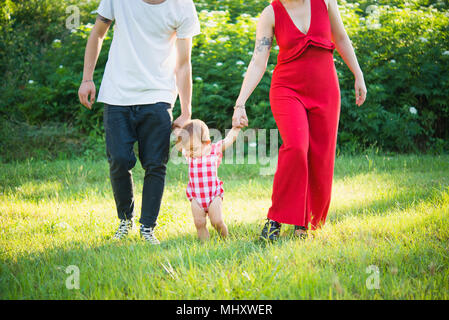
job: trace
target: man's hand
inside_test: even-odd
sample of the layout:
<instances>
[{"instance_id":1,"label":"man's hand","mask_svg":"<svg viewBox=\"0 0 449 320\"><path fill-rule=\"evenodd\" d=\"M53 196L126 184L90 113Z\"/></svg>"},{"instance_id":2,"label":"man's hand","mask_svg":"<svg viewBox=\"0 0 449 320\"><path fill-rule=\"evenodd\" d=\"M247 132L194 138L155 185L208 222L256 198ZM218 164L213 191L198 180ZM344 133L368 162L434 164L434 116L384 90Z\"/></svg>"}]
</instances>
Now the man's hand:
<instances>
[{"instance_id":1,"label":"man's hand","mask_svg":"<svg viewBox=\"0 0 449 320\"><path fill-rule=\"evenodd\" d=\"M191 120L191 116L190 115L182 114L173 122L173 128L182 128L187 121Z\"/></svg>"},{"instance_id":2,"label":"man's hand","mask_svg":"<svg viewBox=\"0 0 449 320\"><path fill-rule=\"evenodd\" d=\"M83 105L89 109L91 109L96 97L96 89L95 85L93 81L87 81L81 83L78 94L79 95L79 99L82 105Z\"/></svg>"},{"instance_id":3,"label":"man's hand","mask_svg":"<svg viewBox=\"0 0 449 320\"><path fill-rule=\"evenodd\" d=\"M246 126L248 126L248 119L246 114L246 110L243 108L235 108L234 113L232 119L232 125L233 127L242 128Z\"/></svg>"}]
</instances>

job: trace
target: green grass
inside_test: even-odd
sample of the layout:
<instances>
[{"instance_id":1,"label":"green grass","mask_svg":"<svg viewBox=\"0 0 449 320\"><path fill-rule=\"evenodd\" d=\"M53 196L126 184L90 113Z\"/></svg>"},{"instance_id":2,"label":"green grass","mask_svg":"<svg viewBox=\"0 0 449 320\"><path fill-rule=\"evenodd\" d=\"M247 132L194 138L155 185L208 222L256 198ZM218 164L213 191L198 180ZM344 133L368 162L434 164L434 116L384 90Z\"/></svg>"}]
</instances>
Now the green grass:
<instances>
[{"instance_id":1,"label":"green grass","mask_svg":"<svg viewBox=\"0 0 449 320\"><path fill-rule=\"evenodd\" d=\"M106 161L64 160L52 162L36 161L0 165L0 299L403 299L449 299L449 156L374 156L337 157L332 202L327 223L314 237L302 242L291 237L292 226L284 226L281 240L274 244L261 244L257 239L271 201L272 176L260 176L257 165L222 165L220 175L225 184L224 215L230 230L230 238L224 241L212 230L210 242L202 244L197 240L185 191L187 179L186 167L170 165L157 234L162 243L159 247L152 247L141 241L136 233L125 241L115 242L111 238L117 223ZM76 265L80 270L80 290L66 289L66 267ZM137 165L134 174L136 185L137 208L140 208L143 170ZM366 270L373 265L379 268L379 289L369 289L366 284L373 275Z\"/></svg>"}]
</instances>

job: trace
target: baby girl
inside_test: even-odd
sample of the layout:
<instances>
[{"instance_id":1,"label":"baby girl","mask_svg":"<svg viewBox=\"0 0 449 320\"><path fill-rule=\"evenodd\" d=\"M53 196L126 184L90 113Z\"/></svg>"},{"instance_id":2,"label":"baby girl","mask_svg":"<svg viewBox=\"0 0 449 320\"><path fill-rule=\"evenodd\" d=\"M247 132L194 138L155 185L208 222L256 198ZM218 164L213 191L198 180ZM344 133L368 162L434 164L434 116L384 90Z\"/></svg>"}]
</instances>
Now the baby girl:
<instances>
[{"instance_id":1,"label":"baby girl","mask_svg":"<svg viewBox=\"0 0 449 320\"><path fill-rule=\"evenodd\" d=\"M209 233L207 227L207 214L212 225L219 233L223 237L228 236L228 230L222 216L223 184L218 177L217 172L223 155L223 151L234 143L240 131L237 127L232 128L224 139L212 144L210 139L208 126L201 120L192 120L184 124L182 128L175 128L174 133L178 138L176 145L177 149L187 158L189 166L189 180L186 191L187 197L191 203L192 214L199 239L203 241L209 239Z\"/></svg>"}]
</instances>

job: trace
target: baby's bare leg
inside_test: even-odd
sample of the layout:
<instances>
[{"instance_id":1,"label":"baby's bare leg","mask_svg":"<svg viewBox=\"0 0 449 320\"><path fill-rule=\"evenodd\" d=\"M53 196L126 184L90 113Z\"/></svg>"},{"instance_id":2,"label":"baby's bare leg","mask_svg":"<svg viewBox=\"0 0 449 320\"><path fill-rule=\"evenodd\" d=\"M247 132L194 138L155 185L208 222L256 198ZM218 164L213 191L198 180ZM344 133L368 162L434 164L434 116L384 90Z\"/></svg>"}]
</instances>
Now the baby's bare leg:
<instances>
[{"instance_id":1,"label":"baby's bare leg","mask_svg":"<svg viewBox=\"0 0 449 320\"><path fill-rule=\"evenodd\" d=\"M191 206L195 227L196 227L198 236L201 241L206 241L209 237L209 233L207 229L207 223L206 214L202 207L199 205L195 199L194 198L191 202Z\"/></svg>"},{"instance_id":2,"label":"baby's bare leg","mask_svg":"<svg viewBox=\"0 0 449 320\"><path fill-rule=\"evenodd\" d=\"M220 196L217 196L212 202L208 208L209 216L212 226L219 232L222 237L227 237L228 235L228 229L225 223L224 222L222 215L222 200Z\"/></svg>"}]
</instances>

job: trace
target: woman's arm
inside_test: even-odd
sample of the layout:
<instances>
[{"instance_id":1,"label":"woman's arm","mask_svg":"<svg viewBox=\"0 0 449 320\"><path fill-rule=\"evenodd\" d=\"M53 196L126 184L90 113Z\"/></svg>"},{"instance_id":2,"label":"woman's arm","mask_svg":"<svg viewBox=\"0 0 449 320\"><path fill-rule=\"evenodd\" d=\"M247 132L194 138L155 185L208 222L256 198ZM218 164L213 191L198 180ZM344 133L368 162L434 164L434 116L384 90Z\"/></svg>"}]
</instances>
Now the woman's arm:
<instances>
[{"instance_id":1,"label":"woman's arm","mask_svg":"<svg viewBox=\"0 0 449 320\"><path fill-rule=\"evenodd\" d=\"M366 98L367 91L365 85L363 73L360 67L353 47L344 27L338 8L337 0L328 0L328 12L331 25L332 37L338 52L342 58L354 75L355 79L355 85L356 103L359 107L363 104Z\"/></svg>"},{"instance_id":2,"label":"woman's arm","mask_svg":"<svg viewBox=\"0 0 449 320\"><path fill-rule=\"evenodd\" d=\"M274 35L274 12L271 5L266 7L260 16L257 26L255 48L252 59L249 65L243 81L239 96L236 102L236 106L244 106L246 102L264 75L269 57ZM233 127L241 127L249 125L245 109L243 108L236 108L233 117Z\"/></svg>"},{"instance_id":3,"label":"woman's arm","mask_svg":"<svg viewBox=\"0 0 449 320\"><path fill-rule=\"evenodd\" d=\"M80 103L90 109L96 98L96 88L92 78L105 36L111 25L112 21L99 15L98 16L94 26L90 34L86 47L84 61L83 80L78 91Z\"/></svg>"}]
</instances>

